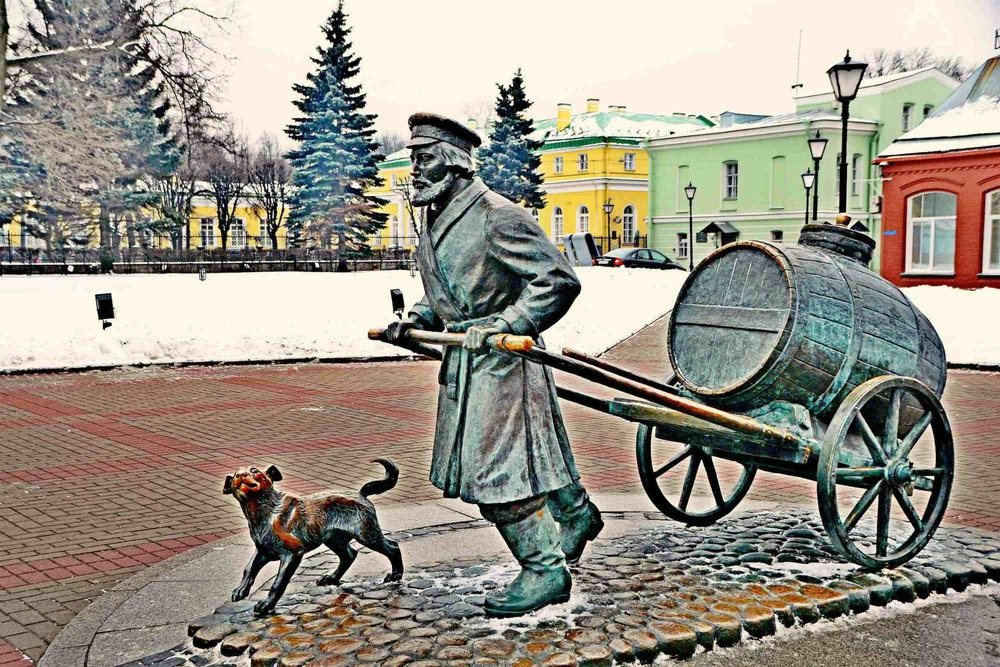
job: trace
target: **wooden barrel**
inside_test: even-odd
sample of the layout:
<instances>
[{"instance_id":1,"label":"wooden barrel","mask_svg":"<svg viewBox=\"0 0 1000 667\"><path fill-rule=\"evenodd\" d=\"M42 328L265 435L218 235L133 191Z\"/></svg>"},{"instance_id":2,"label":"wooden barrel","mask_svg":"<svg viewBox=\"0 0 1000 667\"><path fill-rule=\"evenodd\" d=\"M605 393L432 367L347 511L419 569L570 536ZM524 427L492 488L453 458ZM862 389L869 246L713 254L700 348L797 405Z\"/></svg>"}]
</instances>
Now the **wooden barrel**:
<instances>
[{"instance_id":1,"label":"wooden barrel","mask_svg":"<svg viewBox=\"0 0 1000 667\"><path fill-rule=\"evenodd\" d=\"M940 396L946 381L945 353L940 338L926 317L897 288L867 268L867 259L829 242L840 233L826 224L814 235L803 234L806 245L787 245L755 241L728 244L707 257L686 280L673 311L668 332L670 361L678 378L688 390L713 405L744 413L779 399L799 404L827 421L849 392L876 375L907 375L925 383ZM854 241L858 232L844 231L846 241Z\"/></svg>"}]
</instances>

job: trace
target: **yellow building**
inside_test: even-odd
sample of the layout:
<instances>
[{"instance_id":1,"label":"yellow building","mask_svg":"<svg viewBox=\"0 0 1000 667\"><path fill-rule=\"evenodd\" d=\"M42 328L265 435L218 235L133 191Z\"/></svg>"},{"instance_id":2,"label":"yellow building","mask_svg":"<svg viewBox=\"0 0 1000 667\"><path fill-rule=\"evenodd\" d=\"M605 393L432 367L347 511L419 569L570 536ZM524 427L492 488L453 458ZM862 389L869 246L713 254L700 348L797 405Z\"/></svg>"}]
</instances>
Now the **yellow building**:
<instances>
[{"instance_id":1,"label":"yellow building","mask_svg":"<svg viewBox=\"0 0 1000 667\"><path fill-rule=\"evenodd\" d=\"M416 229L420 226L413 224L413 213L419 218L419 211L415 211L406 202L411 165L408 149L402 149L387 156L379 165L379 173L383 180L383 187L370 190L366 193L384 199L388 203L380 209L389 216L384 228L371 239L371 247L376 250L391 249L414 249L417 239Z\"/></svg>"},{"instance_id":2,"label":"yellow building","mask_svg":"<svg viewBox=\"0 0 1000 667\"><path fill-rule=\"evenodd\" d=\"M632 245L647 235L649 158L642 144L647 139L682 134L715 124L705 117L677 113L670 115L631 113L623 106L611 106L601 112L599 99L588 99L585 112L574 115L570 104L559 104L555 118L536 121L533 138L543 142L540 154L546 206L532 213L551 239L560 246L565 234L590 232L602 251L623 245ZM386 229L373 242L373 247L413 247L412 228L402 192L410 173L409 151L403 150L390 155L380 165L380 173L385 181L384 187L370 193L390 200L384 210L390 217Z\"/></svg>"},{"instance_id":3,"label":"yellow building","mask_svg":"<svg viewBox=\"0 0 1000 667\"><path fill-rule=\"evenodd\" d=\"M247 204L245 200L241 200L241 205L236 208L234 218L229 230L226 247L231 250L272 248L272 242L267 232L263 211ZM197 195L192 201L189 227L191 236L190 248L211 250L222 247L221 237L216 206L212 198ZM21 215L14 216L10 224L6 225L0 238L0 246L9 246L13 248L45 249L45 240L22 231ZM136 247L167 249L173 247L169 235L141 229L134 232L134 242ZM101 244L97 211L92 211L89 216L88 230L86 247L97 247ZM144 210L139 213L139 222L155 220L159 214L153 210ZM129 247L128 235L124 224L119 224L120 246L124 248ZM285 230L282 225L277 233L278 249L287 248ZM286 208L282 223L288 218L288 212ZM186 247L182 233L181 248ZM27 214L31 215L31 204Z\"/></svg>"}]
</instances>

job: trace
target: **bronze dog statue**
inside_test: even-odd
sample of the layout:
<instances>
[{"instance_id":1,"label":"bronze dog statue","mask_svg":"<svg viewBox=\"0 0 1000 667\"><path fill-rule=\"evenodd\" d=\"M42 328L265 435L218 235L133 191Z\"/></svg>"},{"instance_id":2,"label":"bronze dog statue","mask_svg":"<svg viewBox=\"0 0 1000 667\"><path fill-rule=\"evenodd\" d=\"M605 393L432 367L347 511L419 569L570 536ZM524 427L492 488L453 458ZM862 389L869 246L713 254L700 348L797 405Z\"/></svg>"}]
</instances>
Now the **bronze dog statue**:
<instances>
[{"instance_id":1,"label":"bronze dog statue","mask_svg":"<svg viewBox=\"0 0 1000 667\"><path fill-rule=\"evenodd\" d=\"M354 540L388 558L393 569L384 581L399 581L404 571L399 545L382 534L374 507L368 496L386 492L394 487L398 479L398 468L389 459L374 459L386 469L385 478L365 483L357 496L346 496L327 491L299 497L277 490L273 485L282 479L280 471L273 465L263 472L255 467L240 470L226 478L223 493L235 495L248 522L256 553L246 568L239 586L233 591L232 600L237 601L246 598L256 577L265 564L276 560L280 561L279 569L269 595L254 606L254 612L259 615L272 613L305 554L324 544L340 557L337 569L319 579L319 585L338 585L342 577L355 560L357 552L349 543Z\"/></svg>"}]
</instances>

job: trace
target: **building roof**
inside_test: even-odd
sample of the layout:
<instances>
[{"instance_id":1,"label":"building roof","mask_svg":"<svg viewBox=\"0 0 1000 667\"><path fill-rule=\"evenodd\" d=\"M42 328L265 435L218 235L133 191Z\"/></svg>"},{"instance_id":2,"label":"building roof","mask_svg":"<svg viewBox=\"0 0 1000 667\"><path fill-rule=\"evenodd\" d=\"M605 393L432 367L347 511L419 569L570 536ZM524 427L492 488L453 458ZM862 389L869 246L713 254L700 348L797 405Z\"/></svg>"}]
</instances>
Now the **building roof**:
<instances>
[{"instance_id":1,"label":"building roof","mask_svg":"<svg viewBox=\"0 0 1000 667\"><path fill-rule=\"evenodd\" d=\"M879 77L865 78L861 82L858 94L859 97L883 92L882 88L906 85L912 82L929 78L937 79L943 83L950 85L957 85L957 81L933 65L904 72L895 73ZM832 88L828 86L807 91L802 91L794 97L798 104L819 102L825 99L834 100Z\"/></svg>"},{"instance_id":2,"label":"building roof","mask_svg":"<svg viewBox=\"0 0 1000 667\"><path fill-rule=\"evenodd\" d=\"M995 147L1000 147L1000 55L986 61L918 126L904 134L882 151L879 158L961 151Z\"/></svg>"},{"instance_id":3,"label":"building roof","mask_svg":"<svg viewBox=\"0 0 1000 667\"><path fill-rule=\"evenodd\" d=\"M812 109L765 117L759 120L723 126L723 125L707 128L702 128L685 134L682 140L694 139L704 137L724 141L727 134L744 138L749 134L759 131L763 132L769 129L777 129L822 121L828 121L836 124L838 128L842 121L839 113L824 109ZM877 125L876 121L851 116L851 124L866 123ZM668 141L659 143L672 143Z\"/></svg>"},{"instance_id":4,"label":"building roof","mask_svg":"<svg viewBox=\"0 0 1000 667\"><path fill-rule=\"evenodd\" d=\"M626 139L637 140L682 134L713 125L712 121L705 117L680 114L664 115L637 113L622 111L599 111L599 112L576 114L571 117L570 124L561 131L556 131L557 119L553 118L536 121L533 139L548 142L589 138L594 139Z\"/></svg>"}]
</instances>

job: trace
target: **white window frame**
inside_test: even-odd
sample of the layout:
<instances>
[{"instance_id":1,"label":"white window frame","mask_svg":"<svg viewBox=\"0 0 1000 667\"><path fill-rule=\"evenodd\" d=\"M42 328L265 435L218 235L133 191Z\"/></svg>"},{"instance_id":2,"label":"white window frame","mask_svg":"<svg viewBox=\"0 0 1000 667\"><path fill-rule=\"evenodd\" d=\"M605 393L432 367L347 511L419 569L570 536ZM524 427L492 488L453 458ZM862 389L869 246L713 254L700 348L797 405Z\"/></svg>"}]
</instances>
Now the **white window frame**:
<instances>
[{"instance_id":1,"label":"white window frame","mask_svg":"<svg viewBox=\"0 0 1000 667\"><path fill-rule=\"evenodd\" d=\"M552 218L552 229L553 239L555 243L563 243L564 239L564 216L562 208L557 206L553 209Z\"/></svg>"},{"instance_id":2,"label":"white window frame","mask_svg":"<svg viewBox=\"0 0 1000 667\"><path fill-rule=\"evenodd\" d=\"M398 185L398 175L396 174L391 174L391 187L395 189Z\"/></svg>"},{"instance_id":3,"label":"white window frame","mask_svg":"<svg viewBox=\"0 0 1000 667\"><path fill-rule=\"evenodd\" d=\"M985 198L983 256L982 273L992 275L1000 275L1000 266L992 269L989 264L989 260L993 250L992 243L992 235L991 233L993 225L1000 226L1000 214L993 215L990 211L990 202L991 198L996 197L1000 200L1000 188L986 193Z\"/></svg>"},{"instance_id":4,"label":"white window frame","mask_svg":"<svg viewBox=\"0 0 1000 667\"><path fill-rule=\"evenodd\" d=\"M228 236L229 244L229 249L241 249L245 248L247 244L246 227L246 223L244 219L240 218L233 218L230 225L230 232Z\"/></svg>"},{"instance_id":5,"label":"white window frame","mask_svg":"<svg viewBox=\"0 0 1000 667\"><path fill-rule=\"evenodd\" d=\"M914 103L904 103L902 109L902 131L906 132L913 128L913 113Z\"/></svg>"},{"instance_id":6,"label":"white window frame","mask_svg":"<svg viewBox=\"0 0 1000 667\"><path fill-rule=\"evenodd\" d=\"M770 230L771 242L783 242L783 234L784 230Z\"/></svg>"},{"instance_id":7,"label":"white window frame","mask_svg":"<svg viewBox=\"0 0 1000 667\"><path fill-rule=\"evenodd\" d=\"M578 171L584 172L589 170L589 156L587 153L578 154Z\"/></svg>"},{"instance_id":8,"label":"white window frame","mask_svg":"<svg viewBox=\"0 0 1000 667\"><path fill-rule=\"evenodd\" d=\"M390 218L390 224L389 231L390 229L389 247L402 247L403 243L403 238L401 222L398 216L392 215Z\"/></svg>"},{"instance_id":9,"label":"white window frame","mask_svg":"<svg viewBox=\"0 0 1000 667\"><path fill-rule=\"evenodd\" d=\"M861 154L856 153L852 155L851 166L850 195L853 196L857 196L860 194L861 172Z\"/></svg>"},{"instance_id":10,"label":"white window frame","mask_svg":"<svg viewBox=\"0 0 1000 667\"><path fill-rule=\"evenodd\" d=\"M906 227L905 260L906 273L933 275L954 275L955 271L954 261L955 249L953 249L953 263L951 267L943 268L935 268L934 263L936 236L936 228L938 223L950 220L956 224L956 246L957 244L957 194L940 190L917 192L906 199ZM945 194L956 198L956 213L955 217L937 216L923 216L919 218L913 218L912 213L914 203L918 197L931 194ZM913 243L914 237L913 226L914 222L931 222L931 227L929 257L930 261L930 267L918 266L914 267L912 263L913 255Z\"/></svg>"},{"instance_id":11,"label":"white window frame","mask_svg":"<svg viewBox=\"0 0 1000 667\"><path fill-rule=\"evenodd\" d=\"M258 236L261 247L266 248L271 248L272 246L270 237L268 234L268 225L267 220L262 218L259 222L258 228L259 232Z\"/></svg>"},{"instance_id":12,"label":"white window frame","mask_svg":"<svg viewBox=\"0 0 1000 667\"><path fill-rule=\"evenodd\" d=\"M636 153L624 153L624 171L636 171Z\"/></svg>"},{"instance_id":13,"label":"white window frame","mask_svg":"<svg viewBox=\"0 0 1000 667\"><path fill-rule=\"evenodd\" d=\"M676 259L689 259L689 241L687 232L679 232L677 235Z\"/></svg>"},{"instance_id":14,"label":"white window frame","mask_svg":"<svg viewBox=\"0 0 1000 667\"><path fill-rule=\"evenodd\" d=\"M580 205L577 210L576 223L576 233L586 233L590 232L589 226L590 220L590 215L589 208L585 205Z\"/></svg>"},{"instance_id":15,"label":"white window frame","mask_svg":"<svg viewBox=\"0 0 1000 667\"><path fill-rule=\"evenodd\" d=\"M622 217L622 239L623 243L633 243L635 238L636 230L636 208L632 205L628 203L623 210Z\"/></svg>"},{"instance_id":16,"label":"white window frame","mask_svg":"<svg viewBox=\"0 0 1000 667\"><path fill-rule=\"evenodd\" d=\"M723 200L730 201L734 201L738 199L738 190L739 170L738 161L732 160L723 163ZM734 168L730 174L730 167Z\"/></svg>"},{"instance_id":17,"label":"white window frame","mask_svg":"<svg viewBox=\"0 0 1000 667\"><path fill-rule=\"evenodd\" d=\"M564 169L564 156L555 156L553 164L553 173L558 174L563 173Z\"/></svg>"},{"instance_id":18,"label":"white window frame","mask_svg":"<svg viewBox=\"0 0 1000 667\"><path fill-rule=\"evenodd\" d=\"M934 105L928 104L923 105L923 119L925 119L932 113L934 109Z\"/></svg>"},{"instance_id":19,"label":"white window frame","mask_svg":"<svg viewBox=\"0 0 1000 667\"><path fill-rule=\"evenodd\" d=\"M540 219L539 212L536 208L532 208L530 212L533 219L536 224L540 224Z\"/></svg>"},{"instance_id":20,"label":"white window frame","mask_svg":"<svg viewBox=\"0 0 1000 667\"><path fill-rule=\"evenodd\" d=\"M203 248L212 248L216 247L216 222L214 218L200 218L199 239ZM205 234L207 230L209 234Z\"/></svg>"}]
</instances>

